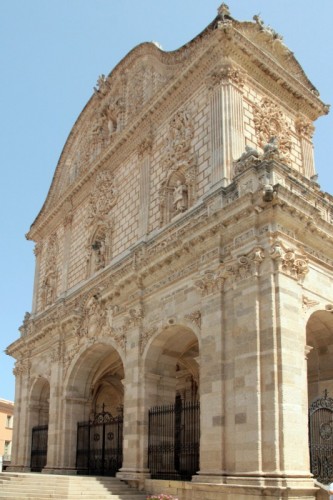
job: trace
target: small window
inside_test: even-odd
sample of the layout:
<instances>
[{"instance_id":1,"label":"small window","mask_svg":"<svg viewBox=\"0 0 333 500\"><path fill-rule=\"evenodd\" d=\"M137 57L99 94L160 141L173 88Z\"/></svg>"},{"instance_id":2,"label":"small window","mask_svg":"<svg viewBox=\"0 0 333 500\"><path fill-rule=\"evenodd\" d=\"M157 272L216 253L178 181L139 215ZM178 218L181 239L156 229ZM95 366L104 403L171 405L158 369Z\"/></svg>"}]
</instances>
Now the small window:
<instances>
[{"instance_id":1,"label":"small window","mask_svg":"<svg viewBox=\"0 0 333 500\"><path fill-rule=\"evenodd\" d=\"M7 415L6 422L6 427L8 428L12 428L13 426L13 416L11 415Z\"/></svg>"}]
</instances>

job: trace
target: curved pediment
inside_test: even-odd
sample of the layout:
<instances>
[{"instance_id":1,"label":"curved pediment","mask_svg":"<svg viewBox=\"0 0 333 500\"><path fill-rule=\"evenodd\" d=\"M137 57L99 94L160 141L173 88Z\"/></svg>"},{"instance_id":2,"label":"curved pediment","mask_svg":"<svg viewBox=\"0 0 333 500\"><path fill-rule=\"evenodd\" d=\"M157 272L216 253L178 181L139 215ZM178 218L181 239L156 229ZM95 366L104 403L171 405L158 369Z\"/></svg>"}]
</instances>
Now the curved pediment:
<instances>
[{"instance_id":1,"label":"curved pediment","mask_svg":"<svg viewBox=\"0 0 333 500\"><path fill-rule=\"evenodd\" d=\"M297 92L307 93L312 105L316 101L316 117L324 113L324 105L318 100L318 93L307 77L291 51L285 46L280 36L272 29L264 25L259 16L255 16L253 21L240 22L232 18L227 7L222 3L218 15L208 27L191 41L176 51L166 53L153 43L144 43L139 45L126 55L108 76L100 75L92 96L75 123L62 152L46 201L33 226L45 212L49 213L62 200L69 200L69 194L80 179L84 179L93 169L93 165L100 159L102 154L108 150L122 137L122 143L128 139L122 132L130 129L143 110L148 108L153 101L163 94L167 95L167 89L182 77L194 61L203 61L202 54L207 54L213 46L217 49L215 53L232 59L235 46L246 57L250 57L253 63L260 67L264 64L272 70L272 75L280 75L281 81L287 82L286 88L290 88L294 85L298 86Z\"/></svg>"}]
</instances>

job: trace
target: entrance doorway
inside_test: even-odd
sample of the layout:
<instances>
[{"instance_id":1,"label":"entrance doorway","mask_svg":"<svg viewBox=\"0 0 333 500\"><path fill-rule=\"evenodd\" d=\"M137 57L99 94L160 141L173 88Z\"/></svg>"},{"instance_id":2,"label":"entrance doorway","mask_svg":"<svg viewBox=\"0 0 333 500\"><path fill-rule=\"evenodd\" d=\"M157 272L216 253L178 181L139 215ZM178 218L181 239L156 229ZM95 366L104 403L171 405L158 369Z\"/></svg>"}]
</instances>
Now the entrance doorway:
<instances>
[{"instance_id":1,"label":"entrance doorway","mask_svg":"<svg viewBox=\"0 0 333 500\"><path fill-rule=\"evenodd\" d=\"M102 476L110 476L114 477L122 465L123 453L123 417L121 409L117 416L113 416L103 408L103 411L95 415L92 421L78 423L77 432L77 449L76 466L78 474Z\"/></svg>"}]
</instances>

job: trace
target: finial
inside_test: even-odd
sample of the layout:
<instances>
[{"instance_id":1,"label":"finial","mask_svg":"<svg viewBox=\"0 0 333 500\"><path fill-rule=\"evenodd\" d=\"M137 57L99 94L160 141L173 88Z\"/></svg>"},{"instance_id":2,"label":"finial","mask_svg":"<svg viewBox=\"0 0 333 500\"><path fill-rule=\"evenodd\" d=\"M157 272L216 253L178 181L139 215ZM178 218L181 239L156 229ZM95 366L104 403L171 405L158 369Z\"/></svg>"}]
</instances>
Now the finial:
<instances>
[{"instance_id":1,"label":"finial","mask_svg":"<svg viewBox=\"0 0 333 500\"><path fill-rule=\"evenodd\" d=\"M225 18L229 18L230 20L230 11L228 5L224 3L223 3L219 6L218 10L218 14L223 21Z\"/></svg>"}]
</instances>

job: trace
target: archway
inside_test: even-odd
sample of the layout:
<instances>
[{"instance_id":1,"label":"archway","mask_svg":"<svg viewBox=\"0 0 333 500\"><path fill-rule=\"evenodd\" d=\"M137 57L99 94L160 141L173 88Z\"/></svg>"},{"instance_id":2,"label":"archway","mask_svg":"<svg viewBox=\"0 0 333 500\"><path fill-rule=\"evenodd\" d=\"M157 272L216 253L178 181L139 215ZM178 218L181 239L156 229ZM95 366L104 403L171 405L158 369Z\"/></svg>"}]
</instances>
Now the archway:
<instances>
[{"instance_id":1,"label":"archway","mask_svg":"<svg viewBox=\"0 0 333 500\"><path fill-rule=\"evenodd\" d=\"M330 482L333 478L333 366L332 361L333 357L333 315L331 310L319 310L312 314L307 323L308 376L309 424L310 457L311 471L318 480L324 483Z\"/></svg>"},{"instance_id":2,"label":"archway","mask_svg":"<svg viewBox=\"0 0 333 500\"><path fill-rule=\"evenodd\" d=\"M163 479L189 480L199 469L200 412L199 401L199 345L197 337L190 328L179 325L173 325L166 328L152 340L147 349L145 358L146 378L146 404L149 409L148 464L152 478Z\"/></svg>"},{"instance_id":3,"label":"archway","mask_svg":"<svg viewBox=\"0 0 333 500\"><path fill-rule=\"evenodd\" d=\"M50 389L49 382L42 377L38 377L32 387L30 397L30 415L31 437L31 459L30 468L32 472L41 472L46 465L47 461L48 428L49 418L49 407Z\"/></svg>"},{"instance_id":4,"label":"archway","mask_svg":"<svg viewBox=\"0 0 333 500\"><path fill-rule=\"evenodd\" d=\"M122 436L123 414L123 400L124 392L123 388L124 370L122 359L117 351L112 345L105 343L94 343L79 355L71 371L67 384L68 389L66 411L70 421L65 433L72 442L72 448L76 452L72 454L70 466L74 465L78 473L83 474L114 476L122 464Z\"/></svg>"}]
</instances>

